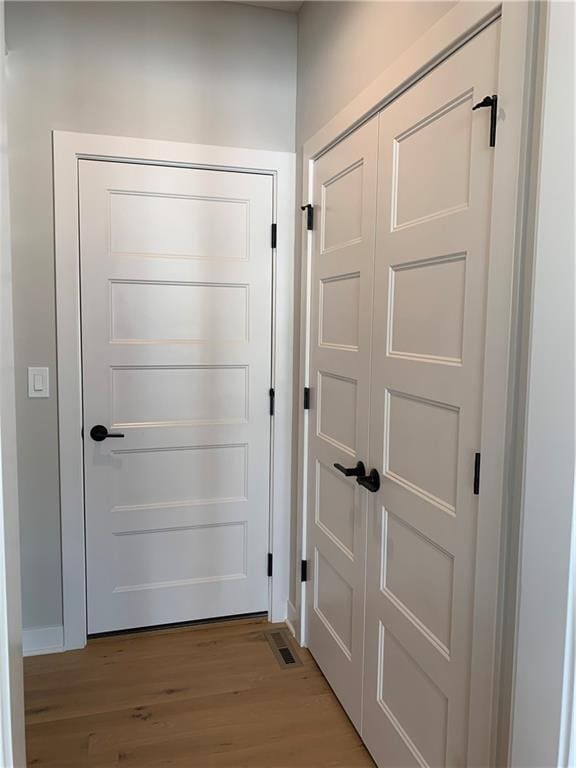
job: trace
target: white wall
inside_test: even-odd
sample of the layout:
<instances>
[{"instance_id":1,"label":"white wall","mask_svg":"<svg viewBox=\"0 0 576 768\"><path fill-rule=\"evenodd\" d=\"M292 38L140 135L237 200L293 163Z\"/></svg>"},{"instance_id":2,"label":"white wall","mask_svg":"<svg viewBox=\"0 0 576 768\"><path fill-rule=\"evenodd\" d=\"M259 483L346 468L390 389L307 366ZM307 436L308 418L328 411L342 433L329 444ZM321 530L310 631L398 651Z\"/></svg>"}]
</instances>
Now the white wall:
<instances>
[{"instance_id":1,"label":"white wall","mask_svg":"<svg viewBox=\"0 0 576 768\"><path fill-rule=\"evenodd\" d=\"M306 141L366 87L456 3L452 1L436 2L313 2L305 3L299 15L298 34L298 55L297 142L298 146Z\"/></svg>"},{"instance_id":2,"label":"white wall","mask_svg":"<svg viewBox=\"0 0 576 768\"><path fill-rule=\"evenodd\" d=\"M538 180L528 376L524 470L518 585L517 636L512 712L511 765L521 768L568 765L574 686L575 557L575 388L576 380L575 313L576 258L574 225L575 197L575 55L575 4L551 1L548 7L539 176Z\"/></svg>"},{"instance_id":3,"label":"white wall","mask_svg":"<svg viewBox=\"0 0 576 768\"><path fill-rule=\"evenodd\" d=\"M20 483L23 606L25 627L48 627L62 623L56 380L56 360L51 152L51 130L55 129L289 151L294 149L296 82L296 16L282 12L229 3L33 2L7 2L9 140L14 266L14 289L18 447ZM28 400L26 392L26 366L49 365L52 397L47 400Z\"/></svg>"},{"instance_id":4,"label":"white wall","mask_svg":"<svg viewBox=\"0 0 576 768\"><path fill-rule=\"evenodd\" d=\"M299 14L298 27L298 85L296 135L297 163L297 180L296 199L298 204L301 193L302 145L373 81L437 21L457 3L452 1L406 2L321 2L315 0L304 4ZM295 309L294 314L297 323L300 315L300 219L298 214L296 225ZM299 328L298 323L295 329L294 379L295 383L294 434L298 433L299 343ZM296 537L297 499L294 494L292 507L291 546L291 562L295 567L297 546ZM291 578L290 600L295 607L299 599L299 570L294 567ZM298 463L297 440L293 442L293 476L292 487L296 489Z\"/></svg>"}]
</instances>

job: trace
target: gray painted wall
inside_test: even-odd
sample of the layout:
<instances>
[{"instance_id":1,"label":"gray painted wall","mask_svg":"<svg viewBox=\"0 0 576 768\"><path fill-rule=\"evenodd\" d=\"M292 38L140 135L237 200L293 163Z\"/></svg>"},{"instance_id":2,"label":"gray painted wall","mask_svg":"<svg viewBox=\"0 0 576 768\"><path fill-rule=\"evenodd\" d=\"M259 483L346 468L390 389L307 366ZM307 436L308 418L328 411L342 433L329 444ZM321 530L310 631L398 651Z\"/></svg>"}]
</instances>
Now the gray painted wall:
<instances>
[{"instance_id":1,"label":"gray painted wall","mask_svg":"<svg viewBox=\"0 0 576 768\"><path fill-rule=\"evenodd\" d=\"M14 274L14 304L19 483L21 527L23 614L24 627L57 626L62 620L58 451L57 432L55 309L52 203L51 130L55 129L288 151L294 150L297 18L291 14L229 3L8 2L6 6L10 176ZM49 365L51 377L51 398L46 400L27 399L26 366Z\"/></svg>"},{"instance_id":2,"label":"gray painted wall","mask_svg":"<svg viewBox=\"0 0 576 768\"><path fill-rule=\"evenodd\" d=\"M61 572L58 467L52 184L50 131L58 129L281 150L298 148L385 69L452 6L455 2L305 2L299 16L230 3L21 2L6 3L8 94L13 253L17 411L24 627L48 626L61 624ZM48 401L27 399L26 366L49 365L52 396ZM299 260L295 275L297 324L299 316ZM294 359L298 362L298 324Z\"/></svg>"},{"instance_id":3,"label":"gray painted wall","mask_svg":"<svg viewBox=\"0 0 576 768\"><path fill-rule=\"evenodd\" d=\"M297 161L297 178L296 201L300 201L301 189L302 145L376 78L450 9L457 3L452 1L440 2L425 2L309 2L304 4L299 14L298 37L298 85L296 135ZM296 320L294 370L297 397L299 384L300 253L300 218L298 214L296 224L295 316ZM296 513L297 499L293 497L291 563L296 564ZM299 571L294 568L292 572L290 595L291 602L296 605L299 592ZM293 443L293 488L296 488L298 462L296 438ZM295 399L293 433L297 435L299 413Z\"/></svg>"},{"instance_id":4,"label":"gray painted wall","mask_svg":"<svg viewBox=\"0 0 576 768\"><path fill-rule=\"evenodd\" d=\"M456 3L452 1L436 2L432 0L425 2L305 2L299 15L298 38L298 86L296 139L298 148L374 80Z\"/></svg>"}]
</instances>

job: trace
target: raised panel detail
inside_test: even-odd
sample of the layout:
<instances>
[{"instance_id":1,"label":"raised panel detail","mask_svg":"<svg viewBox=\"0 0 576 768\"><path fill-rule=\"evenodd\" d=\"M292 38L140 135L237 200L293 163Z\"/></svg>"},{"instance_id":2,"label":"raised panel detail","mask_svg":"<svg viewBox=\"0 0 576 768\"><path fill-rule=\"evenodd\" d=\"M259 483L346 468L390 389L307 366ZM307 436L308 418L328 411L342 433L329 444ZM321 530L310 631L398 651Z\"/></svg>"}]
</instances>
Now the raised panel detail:
<instances>
[{"instance_id":1,"label":"raised panel detail","mask_svg":"<svg viewBox=\"0 0 576 768\"><path fill-rule=\"evenodd\" d=\"M352 625L353 595L352 588L322 555L318 550L315 550L315 559L314 610L346 656L351 659Z\"/></svg>"},{"instance_id":2,"label":"raised panel detail","mask_svg":"<svg viewBox=\"0 0 576 768\"><path fill-rule=\"evenodd\" d=\"M359 312L360 278L359 273L355 273L322 280L320 284L320 345L354 350L358 349L359 337Z\"/></svg>"},{"instance_id":3,"label":"raised panel detail","mask_svg":"<svg viewBox=\"0 0 576 768\"><path fill-rule=\"evenodd\" d=\"M120 367L112 369L112 401L113 423L118 426L161 426L242 423L248 419L248 368L244 366L148 366L144 367Z\"/></svg>"},{"instance_id":4,"label":"raised panel detail","mask_svg":"<svg viewBox=\"0 0 576 768\"><path fill-rule=\"evenodd\" d=\"M357 385L356 381L324 372L318 372L318 435L350 454L355 456L356 440L356 413Z\"/></svg>"},{"instance_id":5,"label":"raised panel detail","mask_svg":"<svg viewBox=\"0 0 576 768\"><path fill-rule=\"evenodd\" d=\"M424 118L397 137L394 142L392 223L393 229L451 213L467 207L469 202L472 116L472 94L468 92Z\"/></svg>"},{"instance_id":6,"label":"raised panel detail","mask_svg":"<svg viewBox=\"0 0 576 768\"><path fill-rule=\"evenodd\" d=\"M339 474L333 469L317 462L316 466L317 470L316 485L317 492L316 509L316 522L331 539L344 550L349 557L353 560L354 538L355 494L354 485Z\"/></svg>"},{"instance_id":7,"label":"raised panel detail","mask_svg":"<svg viewBox=\"0 0 576 768\"><path fill-rule=\"evenodd\" d=\"M215 260L244 259L248 258L248 223L249 203L244 200L237 200L152 194L112 192L110 199L111 253L163 257L211 259Z\"/></svg>"},{"instance_id":8,"label":"raised panel detail","mask_svg":"<svg viewBox=\"0 0 576 768\"><path fill-rule=\"evenodd\" d=\"M144 506L155 507L174 505L194 505L227 501L245 500L247 495L247 445L227 445L200 447L129 450L114 451L110 458L112 466L113 499L116 508Z\"/></svg>"},{"instance_id":9,"label":"raised panel detail","mask_svg":"<svg viewBox=\"0 0 576 768\"><path fill-rule=\"evenodd\" d=\"M379 682L378 701L383 710L416 759L421 766L444 766L446 762L447 726L448 701L445 695L417 663L402 647L393 635L380 623L379 630Z\"/></svg>"},{"instance_id":10,"label":"raised panel detail","mask_svg":"<svg viewBox=\"0 0 576 768\"><path fill-rule=\"evenodd\" d=\"M210 581L245 578L247 570L246 543L246 522L191 526L185 528L130 532L114 535L118 583L113 591L120 592L183 586Z\"/></svg>"},{"instance_id":11,"label":"raised panel detail","mask_svg":"<svg viewBox=\"0 0 576 768\"><path fill-rule=\"evenodd\" d=\"M222 342L245 341L248 337L248 286L241 285L149 282L111 281L111 340L126 342Z\"/></svg>"},{"instance_id":12,"label":"raised panel detail","mask_svg":"<svg viewBox=\"0 0 576 768\"><path fill-rule=\"evenodd\" d=\"M414 397L388 390L385 399L386 415L384 464L386 475L411 489L424 495L451 513L455 512L457 471L459 419L458 409L448 405Z\"/></svg>"},{"instance_id":13,"label":"raised panel detail","mask_svg":"<svg viewBox=\"0 0 576 768\"><path fill-rule=\"evenodd\" d=\"M453 256L419 261L392 268L390 283L391 322L389 328L388 354L395 356L406 357L457 364L462 362L466 269L466 254L458 254Z\"/></svg>"},{"instance_id":14,"label":"raised panel detail","mask_svg":"<svg viewBox=\"0 0 576 768\"><path fill-rule=\"evenodd\" d=\"M346 246L360 241L362 234L362 222L363 162L346 169L325 183L322 188L322 216L321 235L322 239L321 250L323 252Z\"/></svg>"},{"instance_id":15,"label":"raised panel detail","mask_svg":"<svg viewBox=\"0 0 576 768\"><path fill-rule=\"evenodd\" d=\"M383 544L384 550L382 558L383 568L382 589L399 607L413 619L422 631L440 644L443 651L449 654L452 614L453 576L453 557L392 513L384 511L385 519L383 527L385 534Z\"/></svg>"}]
</instances>

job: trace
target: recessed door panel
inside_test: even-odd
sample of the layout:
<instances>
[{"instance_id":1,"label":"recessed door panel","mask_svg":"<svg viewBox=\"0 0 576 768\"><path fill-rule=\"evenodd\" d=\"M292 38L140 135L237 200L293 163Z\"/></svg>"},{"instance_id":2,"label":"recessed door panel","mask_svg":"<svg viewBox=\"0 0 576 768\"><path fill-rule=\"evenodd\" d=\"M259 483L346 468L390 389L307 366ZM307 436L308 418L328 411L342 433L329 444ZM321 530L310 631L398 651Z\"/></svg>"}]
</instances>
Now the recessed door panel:
<instances>
[{"instance_id":1,"label":"recessed door panel","mask_svg":"<svg viewBox=\"0 0 576 768\"><path fill-rule=\"evenodd\" d=\"M314 611L324 624L347 658L351 658L353 607L354 594L352 587L317 549L315 555L315 588Z\"/></svg>"},{"instance_id":2,"label":"recessed door panel","mask_svg":"<svg viewBox=\"0 0 576 768\"><path fill-rule=\"evenodd\" d=\"M361 240L363 231L362 227L364 200L364 163L362 159L351 166L340 171L332 178L325 181L322 185L321 197L322 203L322 222L321 239L323 252L346 247Z\"/></svg>"},{"instance_id":3,"label":"recessed door panel","mask_svg":"<svg viewBox=\"0 0 576 768\"><path fill-rule=\"evenodd\" d=\"M463 335L466 275L466 254L458 254L445 257L427 259L423 261L392 267L390 275L390 295L391 316L388 354L419 359L427 359L431 362L461 364Z\"/></svg>"},{"instance_id":4,"label":"recessed door panel","mask_svg":"<svg viewBox=\"0 0 576 768\"><path fill-rule=\"evenodd\" d=\"M230 366L208 365L204 366L146 366L116 367L111 370L112 403L113 425L167 426L246 423L249 417L248 398L249 366ZM162 398L157 397L159 390L165 394Z\"/></svg>"},{"instance_id":5,"label":"recessed door panel","mask_svg":"<svg viewBox=\"0 0 576 768\"><path fill-rule=\"evenodd\" d=\"M439 403L387 390L384 400L385 412L384 457L384 475L394 481L401 483L416 492L438 502L451 512L455 512L458 459L459 409L444 403Z\"/></svg>"},{"instance_id":6,"label":"recessed door panel","mask_svg":"<svg viewBox=\"0 0 576 768\"><path fill-rule=\"evenodd\" d=\"M383 534L381 560L383 564L381 590L388 597L404 612L408 615L420 629L443 647L448 655L451 639L453 587L453 557L416 529L389 511L383 510ZM414 563L418 563L418 579L414 578Z\"/></svg>"},{"instance_id":7,"label":"recessed door panel","mask_svg":"<svg viewBox=\"0 0 576 768\"><path fill-rule=\"evenodd\" d=\"M383 714L404 741L406 751L410 753L416 764L434 766L446 765L446 751L448 699L388 629L382 623L379 628L379 679L378 702Z\"/></svg>"},{"instance_id":8,"label":"recessed door panel","mask_svg":"<svg viewBox=\"0 0 576 768\"><path fill-rule=\"evenodd\" d=\"M223 582L234 579L245 579L247 575L247 564L245 559L247 523L230 523L211 525L197 525L135 532L131 531L114 534L115 560L118 571L115 593L150 592L165 588L196 586L205 583ZM191 550L196 554L190 558Z\"/></svg>"},{"instance_id":9,"label":"recessed door panel","mask_svg":"<svg viewBox=\"0 0 576 768\"><path fill-rule=\"evenodd\" d=\"M418 121L391 139L390 148L392 155L392 177L394 181L394 190L391 210L394 229L435 217L444 216L468 206L469 202L471 151L473 90L469 89L445 104L440 105L429 113L425 112Z\"/></svg>"},{"instance_id":10,"label":"recessed door panel","mask_svg":"<svg viewBox=\"0 0 576 768\"><path fill-rule=\"evenodd\" d=\"M194 343L223 342L242 342L248 340L248 286L242 285L176 283L145 281L111 281L110 286L111 326L111 342L139 342L160 343L173 341Z\"/></svg>"},{"instance_id":11,"label":"recessed door panel","mask_svg":"<svg viewBox=\"0 0 576 768\"><path fill-rule=\"evenodd\" d=\"M112 253L171 258L216 259L248 259L250 252L249 227L249 200L223 198L204 196L180 196L168 194L137 193L133 191L117 192L110 194L110 228Z\"/></svg>"},{"instance_id":12,"label":"recessed door panel","mask_svg":"<svg viewBox=\"0 0 576 768\"><path fill-rule=\"evenodd\" d=\"M360 277L358 273L348 275L340 275L322 280L320 284L320 316L319 345L344 349L357 350L359 345Z\"/></svg>"},{"instance_id":13,"label":"recessed door panel","mask_svg":"<svg viewBox=\"0 0 576 768\"><path fill-rule=\"evenodd\" d=\"M335 375L321 370L318 375L317 399L318 417L318 436L354 457L356 449L357 419L357 383L355 379Z\"/></svg>"},{"instance_id":14,"label":"recessed door panel","mask_svg":"<svg viewBox=\"0 0 576 768\"><path fill-rule=\"evenodd\" d=\"M111 488L110 497L113 510L119 507L164 506L168 504L213 503L247 498L248 486L247 469L248 445L217 446L206 446L136 449L112 449L109 455Z\"/></svg>"},{"instance_id":15,"label":"recessed door panel","mask_svg":"<svg viewBox=\"0 0 576 768\"><path fill-rule=\"evenodd\" d=\"M317 493L315 523L352 559L354 558L355 512L356 499L354 486L333 467L317 462L316 483Z\"/></svg>"}]
</instances>

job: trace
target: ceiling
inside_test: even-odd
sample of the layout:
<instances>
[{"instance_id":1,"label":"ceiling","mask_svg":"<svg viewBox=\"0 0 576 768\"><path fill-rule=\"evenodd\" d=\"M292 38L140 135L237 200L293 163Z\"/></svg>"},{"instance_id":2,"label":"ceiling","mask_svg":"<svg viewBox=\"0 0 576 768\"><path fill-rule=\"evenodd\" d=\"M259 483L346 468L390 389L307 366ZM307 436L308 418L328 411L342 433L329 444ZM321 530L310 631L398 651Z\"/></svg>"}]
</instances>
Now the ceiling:
<instances>
[{"instance_id":1,"label":"ceiling","mask_svg":"<svg viewBox=\"0 0 576 768\"><path fill-rule=\"evenodd\" d=\"M242 4L250 5L260 7L264 7L291 13L298 13L303 3L301 2L278 1L267 2L263 0L233 0L234 2L238 2Z\"/></svg>"}]
</instances>

